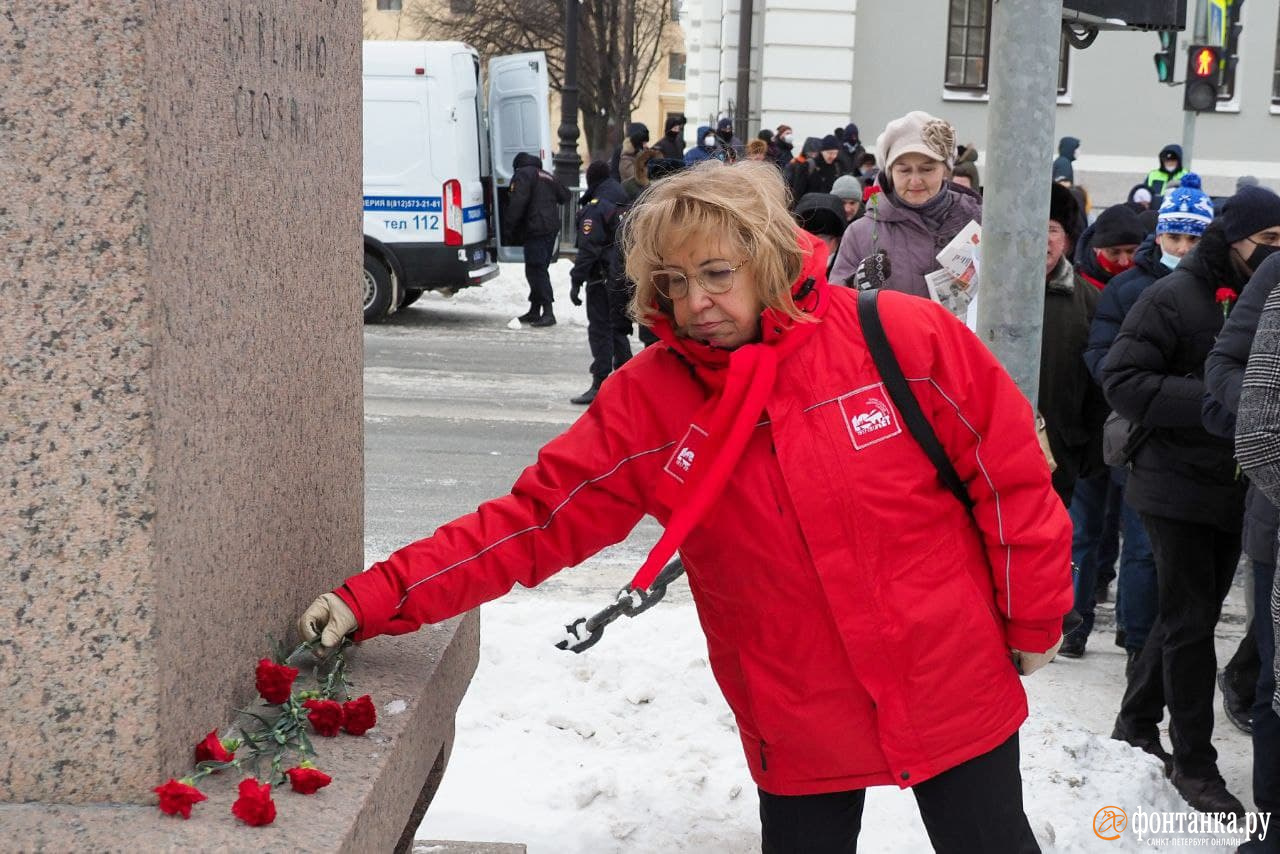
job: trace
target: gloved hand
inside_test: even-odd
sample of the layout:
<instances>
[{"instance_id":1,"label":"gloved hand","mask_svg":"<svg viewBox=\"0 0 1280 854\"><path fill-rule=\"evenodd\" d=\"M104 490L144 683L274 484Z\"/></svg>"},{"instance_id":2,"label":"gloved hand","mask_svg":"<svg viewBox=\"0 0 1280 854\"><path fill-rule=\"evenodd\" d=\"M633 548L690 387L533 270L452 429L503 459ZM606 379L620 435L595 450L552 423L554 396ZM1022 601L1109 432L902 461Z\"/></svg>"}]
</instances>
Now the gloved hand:
<instances>
[{"instance_id":1,"label":"gloved hand","mask_svg":"<svg viewBox=\"0 0 1280 854\"><path fill-rule=\"evenodd\" d=\"M316 599L306 610L297 622L300 634L305 641L312 641L319 637L323 648L329 650L337 647L343 638L358 628L356 617L349 607L334 593L325 593Z\"/></svg>"},{"instance_id":2,"label":"gloved hand","mask_svg":"<svg viewBox=\"0 0 1280 854\"><path fill-rule=\"evenodd\" d=\"M878 289L883 287L891 275L891 265L887 254L882 249L865 258L860 262L851 278L852 282L846 280L846 284L852 284L858 291Z\"/></svg>"},{"instance_id":3,"label":"gloved hand","mask_svg":"<svg viewBox=\"0 0 1280 854\"><path fill-rule=\"evenodd\" d=\"M1030 675L1050 662L1056 655L1063 642L1063 636L1060 635L1059 639L1046 651L1042 653L1033 653L1012 649L1010 651L1015 666L1023 677Z\"/></svg>"},{"instance_id":4,"label":"gloved hand","mask_svg":"<svg viewBox=\"0 0 1280 854\"><path fill-rule=\"evenodd\" d=\"M580 306L584 303L581 297L582 282L576 280L572 282L570 290L570 299L573 305Z\"/></svg>"}]
</instances>

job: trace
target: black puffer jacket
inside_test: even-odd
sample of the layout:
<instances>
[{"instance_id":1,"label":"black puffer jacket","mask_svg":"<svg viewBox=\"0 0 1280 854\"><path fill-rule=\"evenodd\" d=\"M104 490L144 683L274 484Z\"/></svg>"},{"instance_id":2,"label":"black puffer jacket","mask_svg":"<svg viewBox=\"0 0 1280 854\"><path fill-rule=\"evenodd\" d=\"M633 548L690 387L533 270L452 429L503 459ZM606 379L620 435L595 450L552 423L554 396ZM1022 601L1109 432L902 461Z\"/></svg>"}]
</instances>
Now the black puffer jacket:
<instances>
[{"instance_id":1,"label":"black puffer jacket","mask_svg":"<svg viewBox=\"0 0 1280 854\"><path fill-rule=\"evenodd\" d=\"M1243 512L1244 485L1237 474L1231 442L1210 434L1201 423L1205 360L1223 323L1223 309L1214 299L1220 283L1213 280L1205 263L1195 250L1182 260L1179 268L1146 289L1127 316L1102 366L1103 388L1109 403L1120 415L1154 429L1134 457L1125 495L1132 507L1142 513L1212 525L1224 531L1239 531Z\"/></svg>"},{"instance_id":2,"label":"black puffer jacket","mask_svg":"<svg viewBox=\"0 0 1280 854\"><path fill-rule=\"evenodd\" d=\"M540 167L540 161L532 154L518 153L513 160L514 173L510 183L510 194L504 217L506 227L517 240L522 241L530 237L536 237L559 233L561 226L559 206L570 201L569 192L551 174Z\"/></svg>"},{"instance_id":3,"label":"black puffer jacket","mask_svg":"<svg viewBox=\"0 0 1280 854\"><path fill-rule=\"evenodd\" d=\"M1205 371L1206 394L1202 416L1206 427L1212 432L1229 439L1234 439L1236 417L1247 359L1251 350L1261 311L1268 297L1280 281L1280 254L1275 254L1264 262L1250 279L1229 314L1215 345L1206 360ZM1243 545L1250 559L1270 565L1274 564L1277 532L1280 527L1280 513L1265 495L1250 484L1246 498Z\"/></svg>"}]
</instances>

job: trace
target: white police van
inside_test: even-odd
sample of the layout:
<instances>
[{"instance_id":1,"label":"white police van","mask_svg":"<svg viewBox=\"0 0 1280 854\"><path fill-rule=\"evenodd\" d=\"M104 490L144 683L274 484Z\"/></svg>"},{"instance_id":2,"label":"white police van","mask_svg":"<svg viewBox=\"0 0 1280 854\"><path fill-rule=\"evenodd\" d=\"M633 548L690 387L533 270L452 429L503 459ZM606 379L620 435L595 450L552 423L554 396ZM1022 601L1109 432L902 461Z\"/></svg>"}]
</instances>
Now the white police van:
<instances>
[{"instance_id":1,"label":"white police van","mask_svg":"<svg viewBox=\"0 0 1280 854\"><path fill-rule=\"evenodd\" d=\"M482 97L480 62L475 50L461 42L365 41L363 47L363 145L364 321L374 322L415 301L426 289L449 293L487 281L498 274L497 261L523 261L521 248L504 244L499 229L501 207L508 194L514 156L521 151L538 155L549 170L551 149L546 58L542 52L492 58L488 63L487 98Z\"/></svg>"}]
</instances>

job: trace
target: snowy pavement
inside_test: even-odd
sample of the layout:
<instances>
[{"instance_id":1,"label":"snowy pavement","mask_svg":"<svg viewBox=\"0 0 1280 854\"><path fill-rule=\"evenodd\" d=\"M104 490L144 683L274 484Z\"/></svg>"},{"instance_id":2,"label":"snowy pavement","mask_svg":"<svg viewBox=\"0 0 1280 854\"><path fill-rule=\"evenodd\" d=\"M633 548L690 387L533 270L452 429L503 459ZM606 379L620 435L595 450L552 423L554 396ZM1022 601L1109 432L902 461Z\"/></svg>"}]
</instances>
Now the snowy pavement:
<instances>
[{"instance_id":1,"label":"snowy pavement","mask_svg":"<svg viewBox=\"0 0 1280 854\"><path fill-rule=\"evenodd\" d=\"M483 608L480 667L458 714L457 740L444 782L417 834L421 838L524 842L532 854L605 854L609 852L758 852L758 804L729 712L708 669L705 646L685 584L677 580L665 602L636 619L613 623L600 643L580 656L554 649L562 625L605 606L643 558L659 529L646 521L626 541L531 591L522 588ZM492 471L460 493L470 471L414 472L412 455L431 452L438 439L422 428L420 445L391 460L369 458L366 560L380 560L389 549L429 533L453 501L457 514L470 510L483 487L495 495L529 462L539 444L583 411L566 403L586 382L585 317L566 300L568 263L553 267L559 326L539 331L508 324L528 307L520 267L506 267L499 279L446 300L432 293L385 325L366 327L366 350L408 341L424 355L453 335L474 338L490 359L506 352L510 372L440 360L399 369L385 360L366 370L366 446L374 446L382 429L407 431L441 418L460 425L483 455L486 438L510 423L529 425L521 454L502 432ZM1188 833L1138 840L1130 827L1116 841L1103 841L1094 831L1094 815L1107 806L1150 811L1188 811L1151 757L1107 738L1123 686L1123 652L1111 644L1106 605L1083 660L1059 660L1026 680L1032 712L1021 733L1026 810L1045 852L1166 850L1195 843L1210 850L1234 850L1234 840ZM930 850L910 792L876 788L868 794L861 851L917 852ZM1228 786L1249 804L1250 744L1219 715L1215 737ZM385 508L377 494L385 479L407 477L432 509L425 517ZM1243 600L1235 587L1219 635L1220 661L1233 650L1243 630ZM540 359L538 373L528 373L529 359Z\"/></svg>"}]
</instances>

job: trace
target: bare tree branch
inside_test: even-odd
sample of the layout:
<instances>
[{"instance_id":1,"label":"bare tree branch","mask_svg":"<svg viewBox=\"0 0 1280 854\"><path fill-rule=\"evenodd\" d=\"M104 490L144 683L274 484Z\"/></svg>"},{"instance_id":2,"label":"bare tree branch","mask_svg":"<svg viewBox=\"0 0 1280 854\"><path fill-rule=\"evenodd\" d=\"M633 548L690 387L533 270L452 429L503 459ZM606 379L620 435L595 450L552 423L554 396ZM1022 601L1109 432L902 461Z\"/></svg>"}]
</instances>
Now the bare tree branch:
<instances>
[{"instance_id":1,"label":"bare tree branch","mask_svg":"<svg viewBox=\"0 0 1280 854\"><path fill-rule=\"evenodd\" d=\"M669 0L582 0L579 15L579 98L587 147L593 157L605 155L638 104L662 56L662 33L670 11ZM559 0L472 0L469 12L454 14L442 0L426 0L404 10L407 25L421 39L462 41L476 48L483 57L539 50L546 51L550 85L558 91L562 89L564 68L564 3Z\"/></svg>"}]
</instances>

